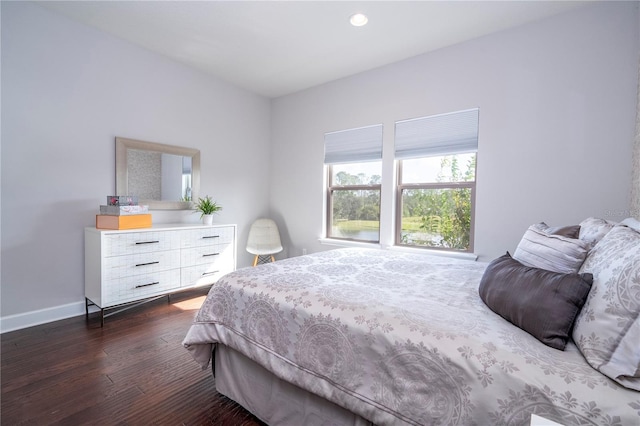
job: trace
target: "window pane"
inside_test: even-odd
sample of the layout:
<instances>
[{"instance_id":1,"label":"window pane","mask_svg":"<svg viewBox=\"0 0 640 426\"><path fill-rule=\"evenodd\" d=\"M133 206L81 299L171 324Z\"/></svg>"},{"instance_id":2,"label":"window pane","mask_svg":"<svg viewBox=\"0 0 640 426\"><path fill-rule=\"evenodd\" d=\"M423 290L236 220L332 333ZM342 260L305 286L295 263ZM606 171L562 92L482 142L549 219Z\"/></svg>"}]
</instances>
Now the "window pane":
<instances>
[{"instance_id":1,"label":"window pane","mask_svg":"<svg viewBox=\"0 0 640 426\"><path fill-rule=\"evenodd\" d=\"M402 183L428 183L451 182L466 182L475 181L475 175L476 153L467 153L454 155L427 157L402 160Z\"/></svg>"},{"instance_id":2,"label":"window pane","mask_svg":"<svg viewBox=\"0 0 640 426\"><path fill-rule=\"evenodd\" d=\"M334 190L332 193L332 212L330 237L343 238L375 242L379 241L380 196L380 190Z\"/></svg>"},{"instance_id":3,"label":"window pane","mask_svg":"<svg viewBox=\"0 0 640 426\"><path fill-rule=\"evenodd\" d=\"M403 189L402 196L401 244L462 250L469 250L470 246L471 224L471 188L446 188L444 189Z\"/></svg>"},{"instance_id":4,"label":"window pane","mask_svg":"<svg viewBox=\"0 0 640 426\"><path fill-rule=\"evenodd\" d=\"M375 162L367 162L351 164L336 164L331 166L331 181L330 185L340 186L351 185L360 185L381 184L381 167L382 163L378 161Z\"/></svg>"}]
</instances>

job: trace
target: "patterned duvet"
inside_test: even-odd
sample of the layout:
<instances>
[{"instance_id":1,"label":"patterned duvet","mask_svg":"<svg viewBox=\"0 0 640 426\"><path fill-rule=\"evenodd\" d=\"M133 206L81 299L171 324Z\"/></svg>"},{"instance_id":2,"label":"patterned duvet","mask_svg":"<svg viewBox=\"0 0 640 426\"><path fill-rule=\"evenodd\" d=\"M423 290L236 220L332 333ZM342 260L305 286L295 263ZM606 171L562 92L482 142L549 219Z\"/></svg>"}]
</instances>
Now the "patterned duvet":
<instances>
[{"instance_id":1,"label":"patterned duvet","mask_svg":"<svg viewBox=\"0 0 640 426\"><path fill-rule=\"evenodd\" d=\"M366 249L339 249L285 260L257 267L241 269L224 277L213 286L184 341L196 361L206 368L210 359L212 344L219 342L239 351L285 380L340 405L378 425L397 424L428 425L528 425L532 413L566 425L640 425L640 393L620 386L588 365L571 341L564 352L548 347L488 309L478 296L478 285L486 264L442 257Z\"/></svg>"}]
</instances>

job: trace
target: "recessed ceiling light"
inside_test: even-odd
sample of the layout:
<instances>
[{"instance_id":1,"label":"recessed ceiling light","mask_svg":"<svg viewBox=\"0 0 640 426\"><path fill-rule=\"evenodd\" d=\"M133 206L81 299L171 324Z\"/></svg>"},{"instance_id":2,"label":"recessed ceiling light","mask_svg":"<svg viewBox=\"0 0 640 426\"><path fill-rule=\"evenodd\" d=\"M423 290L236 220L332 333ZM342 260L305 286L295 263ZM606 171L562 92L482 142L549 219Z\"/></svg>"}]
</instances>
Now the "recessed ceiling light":
<instances>
[{"instance_id":1,"label":"recessed ceiling light","mask_svg":"<svg viewBox=\"0 0 640 426\"><path fill-rule=\"evenodd\" d=\"M358 27L363 26L367 24L368 20L367 16L361 13L356 13L350 17L350 23L354 26Z\"/></svg>"}]
</instances>

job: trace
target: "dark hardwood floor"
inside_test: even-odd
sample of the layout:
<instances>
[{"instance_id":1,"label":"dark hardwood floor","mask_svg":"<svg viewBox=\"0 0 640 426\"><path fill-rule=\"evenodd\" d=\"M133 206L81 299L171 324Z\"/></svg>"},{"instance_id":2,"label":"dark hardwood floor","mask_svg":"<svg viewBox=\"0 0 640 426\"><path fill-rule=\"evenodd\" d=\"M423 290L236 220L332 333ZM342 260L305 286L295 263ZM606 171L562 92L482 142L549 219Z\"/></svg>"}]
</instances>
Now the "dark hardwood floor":
<instances>
[{"instance_id":1,"label":"dark hardwood floor","mask_svg":"<svg viewBox=\"0 0 640 426\"><path fill-rule=\"evenodd\" d=\"M99 314L92 314L87 324L84 315L26 329L2 334L0 347L1 367L0 377L1 399L0 421L2 425L82 425L86 424L107 425L264 425L260 421L232 401L216 392L211 370L201 370L181 343L197 310L203 302L207 289L202 289L172 295L170 304L163 298L109 317L105 321L104 329L100 327Z\"/></svg>"}]
</instances>

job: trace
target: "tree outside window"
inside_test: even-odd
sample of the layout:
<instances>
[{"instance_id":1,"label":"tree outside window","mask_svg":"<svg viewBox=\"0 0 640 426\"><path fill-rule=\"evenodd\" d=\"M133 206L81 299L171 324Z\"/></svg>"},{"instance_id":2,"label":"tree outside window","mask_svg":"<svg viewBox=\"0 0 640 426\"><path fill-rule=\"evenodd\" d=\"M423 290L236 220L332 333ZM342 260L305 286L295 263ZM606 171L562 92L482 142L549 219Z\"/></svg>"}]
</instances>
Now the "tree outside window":
<instances>
[{"instance_id":1,"label":"tree outside window","mask_svg":"<svg viewBox=\"0 0 640 426\"><path fill-rule=\"evenodd\" d=\"M402 213L398 215L396 244L401 245L465 251L473 251L473 215L475 196L476 153L470 153L399 160L398 209Z\"/></svg>"},{"instance_id":2,"label":"tree outside window","mask_svg":"<svg viewBox=\"0 0 640 426\"><path fill-rule=\"evenodd\" d=\"M328 166L329 177L328 200L328 212L327 237L370 242L378 242L379 238L381 175L381 161L347 164L340 164Z\"/></svg>"}]
</instances>

